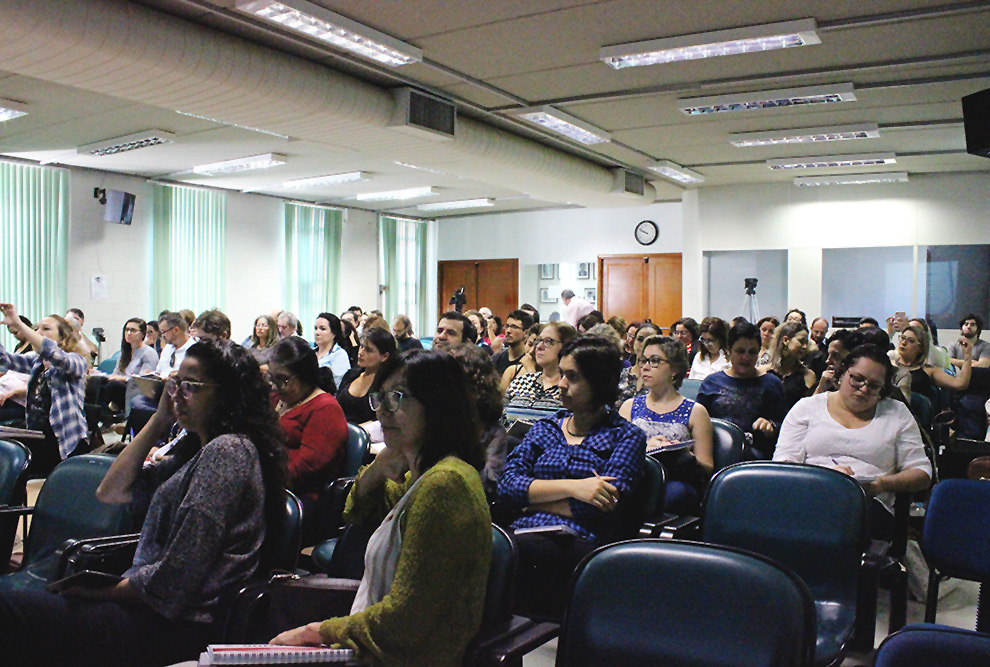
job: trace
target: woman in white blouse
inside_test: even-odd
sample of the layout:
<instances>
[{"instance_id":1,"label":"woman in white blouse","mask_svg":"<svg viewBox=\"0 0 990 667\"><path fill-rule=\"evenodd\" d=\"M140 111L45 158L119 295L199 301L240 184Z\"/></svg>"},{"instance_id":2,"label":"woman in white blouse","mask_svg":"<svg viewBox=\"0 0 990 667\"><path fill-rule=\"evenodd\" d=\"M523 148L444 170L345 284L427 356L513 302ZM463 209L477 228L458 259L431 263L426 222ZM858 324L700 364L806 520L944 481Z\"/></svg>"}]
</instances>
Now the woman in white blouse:
<instances>
[{"instance_id":1,"label":"woman in white blouse","mask_svg":"<svg viewBox=\"0 0 990 667\"><path fill-rule=\"evenodd\" d=\"M716 317L708 317L703 320L699 327L699 352L693 360L688 378L694 380L703 380L709 375L723 370L730 365L725 350L727 346L728 324L723 320Z\"/></svg>"}]
</instances>

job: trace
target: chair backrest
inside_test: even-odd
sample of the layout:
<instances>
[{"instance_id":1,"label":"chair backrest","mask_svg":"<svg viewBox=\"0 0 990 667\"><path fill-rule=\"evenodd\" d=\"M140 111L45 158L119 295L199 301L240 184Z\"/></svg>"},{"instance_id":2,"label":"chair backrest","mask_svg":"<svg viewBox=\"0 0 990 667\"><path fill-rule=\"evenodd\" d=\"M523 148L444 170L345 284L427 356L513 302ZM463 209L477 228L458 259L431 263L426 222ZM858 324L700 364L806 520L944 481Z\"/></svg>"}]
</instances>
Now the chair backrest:
<instances>
[{"instance_id":1,"label":"chair backrest","mask_svg":"<svg viewBox=\"0 0 990 667\"><path fill-rule=\"evenodd\" d=\"M736 547L759 553L793 569L807 585L817 601L831 601L855 606L859 570L867 537L867 506L865 493L855 479L838 471L811 465L760 461L736 464L718 473L708 487L703 510L702 540L706 542Z\"/></svg>"},{"instance_id":2,"label":"chair backrest","mask_svg":"<svg viewBox=\"0 0 990 667\"><path fill-rule=\"evenodd\" d=\"M0 505L12 505L14 494L19 482L31 459L30 450L19 442L7 440L0 440Z\"/></svg>"},{"instance_id":3,"label":"chair backrest","mask_svg":"<svg viewBox=\"0 0 990 667\"><path fill-rule=\"evenodd\" d=\"M117 356L113 356L100 362L98 366L98 370L103 373L110 374L114 369L116 365L118 357Z\"/></svg>"},{"instance_id":4,"label":"chair backrest","mask_svg":"<svg viewBox=\"0 0 990 667\"><path fill-rule=\"evenodd\" d=\"M729 466L742 461L745 438L745 434L739 427L732 423L721 419L712 419L713 433L713 456L715 473Z\"/></svg>"},{"instance_id":5,"label":"chair backrest","mask_svg":"<svg viewBox=\"0 0 990 667\"><path fill-rule=\"evenodd\" d=\"M910 401L910 410L916 417L923 428L930 431L932 427L933 410L932 401L926 396L916 392L911 392Z\"/></svg>"},{"instance_id":6,"label":"chair backrest","mask_svg":"<svg viewBox=\"0 0 990 667\"><path fill-rule=\"evenodd\" d=\"M946 626L916 625L904 629L887 637L880 646L876 656L875 667L955 667L965 665L987 664L990 653L990 635Z\"/></svg>"},{"instance_id":7,"label":"chair backrest","mask_svg":"<svg viewBox=\"0 0 990 667\"><path fill-rule=\"evenodd\" d=\"M990 582L990 482L959 479L947 479L938 483L933 488L926 513L922 541L922 550L929 565L941 573L953 577L975 581Z\"/></svg>"},{"instance_id":8,"label":"chair backrest","mask_svg":"<svg viewBox=\"0 0 990 667\"><path fill-rule=\"evenodd\" d=\"M650 457L645 457L644 470L644 475L630 496L624 500L620 498L619 505L622 527L620 533L621 539L636 537L643 523L652 519L659 517L663 510L665 498L665 473L661 463Z\"/></svg>"},{"instance_id":9,"label":"chair backrest","mask_svg":"<svg viewBox=\"0 0 990 667\"><path fill-rule=\"evenodd\" d=\"M633 540L601 547L584 560L575 572L570 603L564 618L557 653L556 667L597 666L611 664L633 667L663 665L699 665L726 667L811 665L815 643L815 608L808 589L795 574L763 557L729 548L672 540Z\"/></svg>"},{"instance_id":10,"label":"chair backrest","mask_svg":"<svg viewBox=\"0 0 990 667\"><path fill-rule=\"evenodd\" d=\"M124 504L111 505L103 503L96 498L96 490L113 462L113 457L102 455L81 455L65 459L50 473L41 489L36 503L30 530L25 540L23 567L30 567L52 557L66 539L81 539L126 533L130 527L130 518L128 506Z\"/></svg>"},{"instance_id":11,"label":"chair backrest","mask_svg":"<svg viewBox=\"0 0 990 667\"><path fill-rule=\"evenodd\" d=\"M514 599L516 573L518 565L518 552L515 544L506 531L492 523L492 551L490 568L487 583L482 622L482 629L511 619Z\"/></svg>"},{"instance_id":12,"label":"chair backrest","mask_svg":"<svg viewBox=\"0 0 990 667\"><path fill-rule=\"evenodd\" d=\"M344 460L342 462L338 477L351 477L356 476L360 468L364 463L370 448L370 437L363 427L348 422L348 435L346 444Z\"/></svg>"},{"instance_id":13,"label":"chair backrest","mask_svg":"<svg viewBox=\"0 0 990 667\"><path fill-rule=\"evenodd\" d=\"M257 571L266 573L275 570L291 572L296 569L301 547L303 528L303 508L300 500L290 491L286 489L285 511L281 525L275 530L267 530L262 550L262 560Z\"/></svg>"},{"instance_id":14,"label":"chair backrest","mask_svg":"<svg viewBox=\"0 0 990 667\"><path fill-rule=\"evenodd\" d=\"M677 390L683 396L692 400L697 400L698 392L702 383L702 380L692 379L686 379L682 381L681 387Z\"/></svg>"}]
</instances>

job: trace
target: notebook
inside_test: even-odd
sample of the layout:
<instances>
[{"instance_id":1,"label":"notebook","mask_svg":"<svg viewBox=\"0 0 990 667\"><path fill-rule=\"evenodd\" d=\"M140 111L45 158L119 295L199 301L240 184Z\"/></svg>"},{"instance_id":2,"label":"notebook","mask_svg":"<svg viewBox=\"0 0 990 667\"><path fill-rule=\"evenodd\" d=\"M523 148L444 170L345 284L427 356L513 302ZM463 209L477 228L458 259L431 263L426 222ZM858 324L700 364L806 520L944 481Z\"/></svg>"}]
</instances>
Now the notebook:
<instances>
[{"instance_id":1,"label":"notebook","mask_svg":"<svg viewBox=\"0 0 990 667\"><path fill-rule=\"evenodd\" d=\"M271 665L294 664L324 664L357 665L353 651L349 649L334 649L322 647L279 646L268 644L215 644L207 647L207 651L200 655L199 666L220 665Z\"/></svg>"}]
</instances>

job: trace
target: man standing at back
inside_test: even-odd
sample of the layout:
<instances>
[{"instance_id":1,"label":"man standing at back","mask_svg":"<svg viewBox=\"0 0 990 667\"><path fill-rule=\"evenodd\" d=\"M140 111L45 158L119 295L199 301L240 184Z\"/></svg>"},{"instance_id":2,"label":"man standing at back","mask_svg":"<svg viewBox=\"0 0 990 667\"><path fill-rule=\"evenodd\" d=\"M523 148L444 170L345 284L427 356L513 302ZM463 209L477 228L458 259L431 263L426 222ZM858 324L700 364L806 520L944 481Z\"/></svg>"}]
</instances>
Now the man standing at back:
<instances>
[{"instance_id":1,"label":"man standing at back","mask_svg":"<svg viewBox=\"0 0 990 667\"><path fill-rule=\"evenodd\" d=\"M527 332L533 321L531 316L523 310L514 310L507 317L503 326L504 338L504 349L492 358L499 377L508 368L519 363L525 352L525 343Z\"/></svg>"},{"instance_id":2,"label":"man standing at back","mask_svg":"<svg viewBox=\"0 0 990 667\"><path fill-rule=\"evenodd\" d=\"M477 332L474 326L466 316L456 311L448 311L441 315L434 338L433 347L440 351L447 351L454 346L469 343L475 343L477 339Z\"/></svg>"},{"instance_id":3,"label":"man standing at back","mask_svg":"<svg viewBox=\"0 0 990 667\"><path fill-rule=\"evenodd\" d=\"M566 289L561 292L561 298L565 306L565 310L562 315L562 319L576 328L579 320L593 311L594 307L587 301L576 296L574 292L570 289Z\"/></svg>"}]
</instances>

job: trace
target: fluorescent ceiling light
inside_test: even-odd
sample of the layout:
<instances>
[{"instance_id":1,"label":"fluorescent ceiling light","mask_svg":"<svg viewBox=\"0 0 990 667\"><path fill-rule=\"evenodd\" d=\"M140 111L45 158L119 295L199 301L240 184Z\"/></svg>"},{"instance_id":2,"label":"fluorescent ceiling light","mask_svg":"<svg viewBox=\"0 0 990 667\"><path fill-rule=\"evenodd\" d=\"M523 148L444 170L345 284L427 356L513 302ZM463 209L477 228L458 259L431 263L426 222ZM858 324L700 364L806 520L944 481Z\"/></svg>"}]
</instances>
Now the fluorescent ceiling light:
<instances>
[{"instance_id":1,"label":"fluorescent ceiling light","mask_svg":"<svg viewBox=\"0 0 990 667\"><path fill-rule=\"evenodd\" d=\"M494 205L494 198L483 198L481 199L476 199L455 201L435 203L421 204L416 207L420 210L431 211L490 207Z\"/></svg>"},{"instance_id":2,"label":"fluorescent ceiling light","mask_svg":"<svg viewBox=\"0 0 990 667\"><path fill-rule=\"evenodd\" d=\"M815 32L816 24L814 19L799 20L672 37L605 47L600 49L600 59L616 69L765 51L819 44L820 40Z\"/></svg>"},{"instance_id":3,"label":"fluorescent ceiling light","mask_svg":"<svg viewBox=\"0 0 990 667\"><path fill-rule=\"evenodd\" d=\"M516 115L532 123L585 144L597 144L611 141L610 133L549 106L540 106L538 107L528 107L507 111L512 115Z\"/></svg>"},{"instance_id":4,"label":"fluorescent ceiling light","mask_svg":"<svg viewBox=\"0 0 990 667\"><path fill-rule=\"evenodd\" d=\"M369 180L369 174L366 172L359 171L353 172L336 174L291 180L283 183L283 187L294 189L351 183L356 182L365 182Z\"/></svg>"},{"instance_id":5,"label":"fluorescent ceiling light","mask_svg":"<svg viewBox=\"0 0 990 667\"><path fill-rule=\"evenodd\" d=\"M265 169L285 164L285 156L273 153L264 154L207 164L193 167L192 172L203 175L222 175L236 173L250 170Z\"/></svg>"},{"instance_id":6,"label":"fluorescent ceiling light","mask_svg":"<svg viewBox=\"0 0 990 667\"><path fill-rule=\"evenodd\" d=\"M748 110L800 106L812 106L822 104L843 102L856 100L853 83L843 83L818 86L739 93L726 95L678 99L679 110L687 115L697 115Z\"/></svg>"},{"instance_id":7,"label":"fluorescent ceiling light","mask_svg":"<svg viewBox=\"0 0 990 667\"><path fill-rule=\"evenodd\" d=\"M729 139L731 144L737 147L766 146L779 144L823 142L875 138L879 138L879 128L876 123L839 126L774 130L759 132L738 133L730 134Z\"/></svg>"},{"instance_id":8,"label":"fluorescent ceiling light","mask_svg":"<svg viewBox=\"0 0 990 667\"><path fill-rule=\"evenodd\" d=\"M28 114L27 105L10 100L0 98L0 122L8 121Z\"/></svg>"},{"instance_id":9,"label":"fluorescent ceiling light","mask_svg":"<svg viewBox=\"0 0 990 667\"><path fill-rule=\"evenodd\" d=\"M328 43L336 47L389 66L394 67L422 61L423 53L420 49L324 8L303 0L238 0L235 4L236 9L280 25L288 29Z\"/></svg>"},{"instance_id":10,"label":"fluorescent ceiling light","mask_svg":"<svg viewBox=\"0 0 990 667\"><path fill-rule=\"evenodd\" d=\"M356 199L360 201L376 201L399 200L411 199L428 196L432 196L438 194L434 188L430 186L426 186L399 190L367 193L356 195Z\"/></svg>"},{"instance_id":11,"label":"fluorescent ceiling light","mask_svg":"<svg viewBox=\"0 0 990 667\"><path fill-rule=\"evenodd\" d=\"M672 162L667 160L663 160L649 166L648 169L677 182L687 184L702 183L705 179L701 174L685 168Z\"/></svg>"},{"instance_id":12,"label":"fluorescent ceiling light","mask_svg":"<svg viewBox=\"0 0 990 667\"><path fill-rule=\"evenodd\" d=\"M839 176L798 177L794 178L794 185L801 186L852 185L887 183L908 182L909 178L907 172L888 172L886 173L862 174L851 174Z\"/></svg>"},{"instance_id":13,"label":"fluorescent ceiling light","mask_svg":"<svg viewBox=\"0 0 990 667\"><path fill-rule=\"evenodd\" d=\"M102 157L162 144L172 143L175 137L172 133L160 130L150 130L114 138L82 146L76 150L76 154L88 154Z\"/></svg>"},{"instance_id":14,"label":"fluorescent ceiling light","mask_svg":"<svg viewBox=\"0 0 990 667\"><path fill-rule=\"evenodd\" d=\"M774 170L824 168L883 165L896 163L896 153L875 153L873 154L839 155L796 158L771 159L766 161L767 166Z\"/></svg>"}]
</instances>

